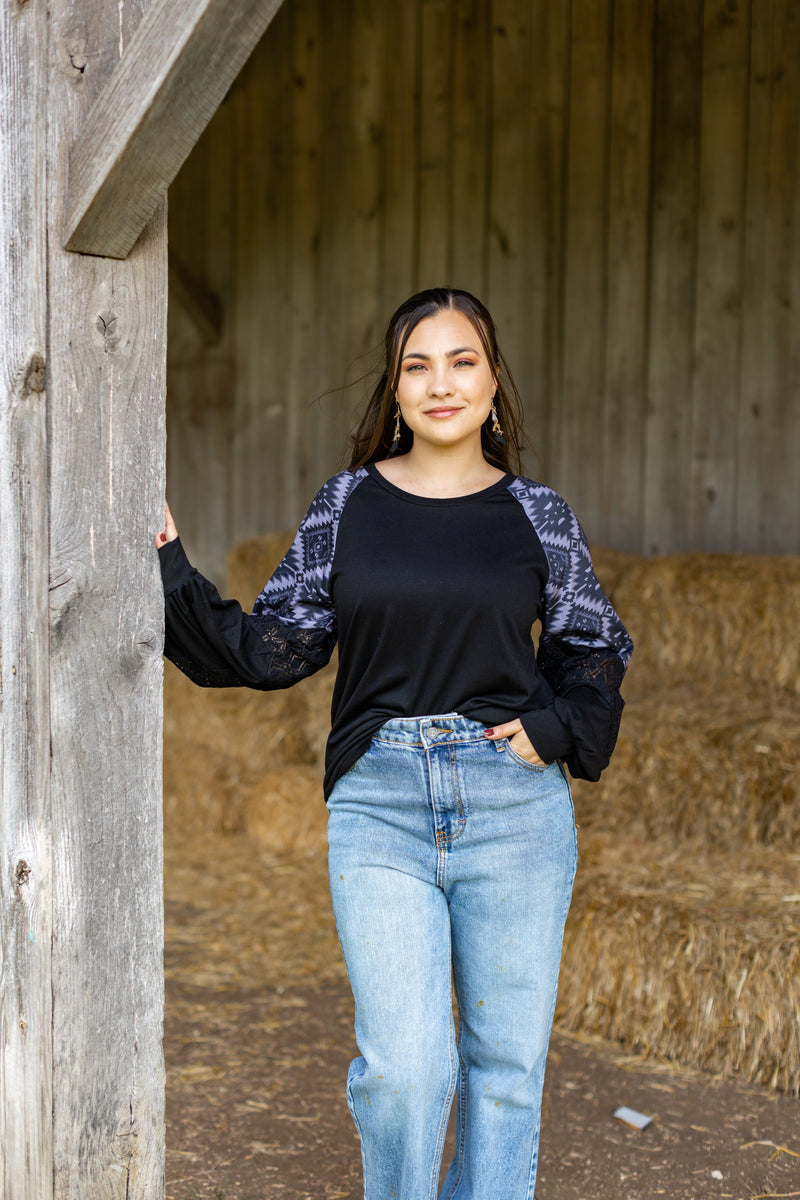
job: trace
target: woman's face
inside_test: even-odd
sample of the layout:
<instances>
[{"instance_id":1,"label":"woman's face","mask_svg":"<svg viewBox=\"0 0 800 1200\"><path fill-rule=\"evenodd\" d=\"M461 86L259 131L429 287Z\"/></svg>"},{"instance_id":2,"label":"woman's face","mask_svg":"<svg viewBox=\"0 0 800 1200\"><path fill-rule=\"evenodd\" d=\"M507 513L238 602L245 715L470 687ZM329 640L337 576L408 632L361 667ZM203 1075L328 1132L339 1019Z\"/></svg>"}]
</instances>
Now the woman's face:
<instances>
[{"instance_id":1,"label":"woman's face","mask_svg":"<svg viewBox=\"0 0 800 1200\"><path fill-rule=\"evenodd\" d=\"M419 322L409 336L401 362L396 394L404 420L417 439L435 445L450 446L474 439L479 447L481 427L488 417L497 383L478 333L467 317L457 310L445 310Z\"/></svg>"}]
</instances>

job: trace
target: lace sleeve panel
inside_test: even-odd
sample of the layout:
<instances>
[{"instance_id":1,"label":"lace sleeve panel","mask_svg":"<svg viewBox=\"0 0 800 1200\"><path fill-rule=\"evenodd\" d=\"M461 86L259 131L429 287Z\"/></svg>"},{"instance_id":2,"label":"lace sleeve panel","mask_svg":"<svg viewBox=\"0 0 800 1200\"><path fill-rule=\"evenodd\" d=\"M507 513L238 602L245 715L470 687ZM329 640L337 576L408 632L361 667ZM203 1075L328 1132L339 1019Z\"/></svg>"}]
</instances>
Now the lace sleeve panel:
<instances>
[{"instance_id":1,"label":"lace sleeve panel","mask_svg":"<svg viewBox=\"0 0 800 1200\"><path fill-rule=\"evenodd\" d=\"M283 689L322 668L330 659L337 637L335 613L328 589L339 519L347 498L366 472L344 472L325 483L311 506L290 549L259 596L252 614L244 614L236 601L222 599L215 586L186 564L187 575L180 587L166 595L166 655L197 684L207 687L246 686L262 690Z\"/></svg>"},{"instance_id":2,"label":"lace sleeve panel","mask_svg":"<svg viewBox=\"0 0 800 1200\"><path fill-rule=\"evenodd\" d=\"M335 636L324 630L286 630L280 623L242 614L243 628L234 654L222 641L215 646L207 636L201 645L187 643L186 634L169 637L165 649L166 656L197 685L210 688L233 687L248 687L260 690L277 690L290 686L325 666L330 659L335 643Z\"/></svg>"}]
</instances>

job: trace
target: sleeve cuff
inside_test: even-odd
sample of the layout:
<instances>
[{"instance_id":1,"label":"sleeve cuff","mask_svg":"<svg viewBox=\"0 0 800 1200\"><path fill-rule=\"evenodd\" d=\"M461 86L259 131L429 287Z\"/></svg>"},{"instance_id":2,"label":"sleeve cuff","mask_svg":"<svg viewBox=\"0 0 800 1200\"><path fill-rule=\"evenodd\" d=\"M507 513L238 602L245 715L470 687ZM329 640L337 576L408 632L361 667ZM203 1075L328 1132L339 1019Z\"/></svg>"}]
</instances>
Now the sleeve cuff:
<instances>
[{"instance_id":1,"label":"sleeve cuff","mask_svg":"<svg viewBox=\"0 0 800 1200\"><path fill-rule=\"evenodd\" d=\"M194 569L189 562L181 542L178 537L158 549L159 561L165 598L177 591L190 577Z\"/></svg>"},{"instance_id":2,"label":"sleeve cuff","mask_svg":"<svg viewBox=\"0 0 800 1200\"><path fill-rule=\"evenodd\" d=\"M524 730L541 759L548 764L569 754L574 748L574 738L569 726L560 719L552 705L544 708L521 714L520 720Z\"/></svg>"}]
</instances>

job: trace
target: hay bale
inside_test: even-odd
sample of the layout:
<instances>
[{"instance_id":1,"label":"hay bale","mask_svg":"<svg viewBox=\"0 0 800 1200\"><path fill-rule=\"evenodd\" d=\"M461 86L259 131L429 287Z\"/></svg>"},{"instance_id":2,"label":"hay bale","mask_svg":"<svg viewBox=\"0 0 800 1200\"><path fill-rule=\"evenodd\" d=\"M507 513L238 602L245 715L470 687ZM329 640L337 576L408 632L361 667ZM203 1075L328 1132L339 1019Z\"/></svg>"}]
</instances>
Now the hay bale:
<instances>
[{"instance_id":1,"label":"hay bale","mask_svg":"<svg viewBox=\"0 0 800 1200\"><path fill-rule=\"evenodd\" d=\"M675 849L669 839L649 843L621 842L617 836L583 836L580 867L565 938L557 1020L564 1028L594 1033L649 1055L800 1094L800 894L798 890L800 854L760 849L734 849L699 860Z\"/></svg>"},{"instance_id":2,"label":"hay bale","mask_svg":"<svg viewBox=\"0 0 800 1200\"><path fill-rule=\"evenodd\" d=\"M238 599L247 611L251 611L255 600L292 544L295 531L279 531L258 536L238 542L231 550L226 561L226 587L228 595Z\"/></svg>"},{"instance_id":3,"label":"hay bale","mask_svg":"<svg viewBox=\"0 0 800 1200\"><path fill-rule=\"evenodd\" d=\"M750 690L744 702L733 694L710 688L684 686L630 702L625 711L619 741L611 764L597 785L575 781L574 791L577 819L586 830L615 830L620 837L671 839L673 843L692 843L698 848L767 844L800 850L800 706L791 696L779 703L773 695Z\"/></svg>"},{"instance_id":4,"label":"hay bale","mask_svg":"<svg viewBox=\"0 0 800 1200\"><path fill-rule=\"evenodd\" d=\"M323 853L327 851L327 810L323 802L319 771L306 767L294 766L280 771L267 772L248 793L242 805L242 822L245 832L266 851L273 854L293 853L313 850Z\"/></svg>"},{"instance_id":5,"label":"hay bale","mask_svg":"<svg viewBox=\"0 0 800 1200\"><path fill-rule=\"evenodd\" d=\"M300 772L299 779L316 778L315 806L324 811L321 788L325 745L330 723L330 699L335 671L333 664L289 690L266 693L243 689L200 689L169 663L165 663L164 780L164 817L166 833L233 832L246 827L245 813L250 811L254 796L263 793L263 781L280 771ZM305 818L298 811L299 828L305 828Z\"/></svg>"},{"instance_id":6,"label":"hay bale","mask_svg":"<svg viewBox=\"0 0 800 1200\"><path fill-rule=\"evenodd\" d=\"M717 681L728 692L736 688L745 701L748 686L800 695L800 641L793 632L800 605L800 557L720 554L681 554L650 560L640 559L621 571L614 584L613 599L637 647L625 687L626 697L650 695L669 683Z\"/></svg>"},{"instance_id":7,"label":"hay bale","mask_svg":"<svg viewBox=\"0 0 800 1200\"><path fill-rule=\"evenodd\" d=\"M330 726L330 708L336 662L288 690L264 693L245 689L200 689L167 662L165 674L165 731L164 811L166 832L248 832L264 846L286 851L300 846L306 837L319 844L319 824L326 816L321 787L325 746ZM232 548L227 561L227 590L248 610L292 543L294 532L278 532L244 540Z\"/></svg>"},{"instance_id":8,"label":"hay bale","mask_svg":"<svg viewBox=\"0 0 800 1200\"><path fill-rule=\"evenodd\" d=\"M642 562L642 556L631 552L621 551L602 546L592 546L591 551L593 567L598 580L611 601L615 604L615 596L620 583L630 568Z\"/></svg>"}]
</instances>

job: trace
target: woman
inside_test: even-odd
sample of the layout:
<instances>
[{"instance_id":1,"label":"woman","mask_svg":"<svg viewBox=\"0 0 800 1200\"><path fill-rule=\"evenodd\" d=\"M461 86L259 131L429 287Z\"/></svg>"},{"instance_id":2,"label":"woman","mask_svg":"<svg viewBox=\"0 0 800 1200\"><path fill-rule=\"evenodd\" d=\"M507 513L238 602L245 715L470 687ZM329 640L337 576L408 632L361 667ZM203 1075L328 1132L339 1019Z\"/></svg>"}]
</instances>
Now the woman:
<instances>
[{"instance_id":1,"label":"woman","mask_svg":"<svg viewBox=\"0 0 800 1200\"><path fill-rule=\"evenodd\" d=\"M354 437L351 466L322 486L292 546L247 617L190 568L170 518L159 536L167 609L166 654L199 684L283 688L326 664L338 639L339 656L324 786L329 812L329 865L334 914L354 996L359 1057L351 1064L346 1095L362 1144L366 1200L429 1200L437 1195L441 1154L452 1098L457 1091L457 1149L441 1192L443 1200L530 1200L535 1182L544 1065L553 1015L562 937L576 865L575 825L564 763L574 776L597 780L614 747L622 704L618 689L633 646L595 578L582 530L567 504L553 491L519 475L519 398L499 352L492 318L478 300L462 290L436 289L413 296L394 314L387 330L385 367ZM451 978L458 1004L458 1037L451 1016ZM529 634L536 619L542 621L538 653Z\"/></svg>"}]
</instances>

